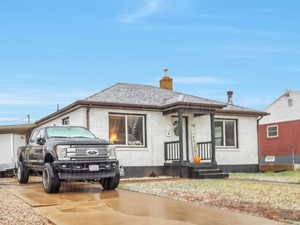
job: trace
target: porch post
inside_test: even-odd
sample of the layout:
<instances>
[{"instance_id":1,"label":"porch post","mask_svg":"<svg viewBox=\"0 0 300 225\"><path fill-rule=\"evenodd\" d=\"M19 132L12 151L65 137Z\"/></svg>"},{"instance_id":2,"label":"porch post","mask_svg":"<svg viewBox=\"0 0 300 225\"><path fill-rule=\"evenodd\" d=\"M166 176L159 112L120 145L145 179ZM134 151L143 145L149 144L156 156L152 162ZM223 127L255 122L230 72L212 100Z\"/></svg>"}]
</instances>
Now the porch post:
<instances>
[{"instance_id":1,"label":"porch post","mask_svg":"<svg viewBox=\"0 0 300 225\"><path fill-rule=\"evenodd\" d=\"M215 153L216 149L215 144L215 122L214 118L215 114L214 112L210 112L210 116L211 128L211 135L212 151L212 163L215 164L216 164L216 160Z\"/></svg>"},{"instance_id":2,"label":"porch post","mask_svg":"<svg viewBox=\"0 0 300 225\"><path fill-rule=\"evenodd\" d=\"M183 126L182 111L180 108L178 111L178 126L179 142L180 157L180 161L183 161Z\"/></svg>"}]
</instances>

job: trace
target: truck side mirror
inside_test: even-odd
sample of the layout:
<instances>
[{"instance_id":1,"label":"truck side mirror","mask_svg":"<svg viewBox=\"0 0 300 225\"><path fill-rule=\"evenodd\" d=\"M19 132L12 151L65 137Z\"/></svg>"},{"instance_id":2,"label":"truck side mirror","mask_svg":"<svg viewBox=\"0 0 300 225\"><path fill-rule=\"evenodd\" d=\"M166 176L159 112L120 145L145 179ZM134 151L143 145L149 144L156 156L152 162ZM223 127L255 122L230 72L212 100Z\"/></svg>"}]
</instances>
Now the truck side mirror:
<instances>
[{"instance_id":1,"label":"truck side mirror","mask_svg":"<svg viewBox=\"0 0 300 225\"><path fill-rule=\"evenodd\" d=\"M45 138L40 137L38 138L37 139L36 143L40 145L44 145L46 141Z\"/></svg>"}]
</instances>

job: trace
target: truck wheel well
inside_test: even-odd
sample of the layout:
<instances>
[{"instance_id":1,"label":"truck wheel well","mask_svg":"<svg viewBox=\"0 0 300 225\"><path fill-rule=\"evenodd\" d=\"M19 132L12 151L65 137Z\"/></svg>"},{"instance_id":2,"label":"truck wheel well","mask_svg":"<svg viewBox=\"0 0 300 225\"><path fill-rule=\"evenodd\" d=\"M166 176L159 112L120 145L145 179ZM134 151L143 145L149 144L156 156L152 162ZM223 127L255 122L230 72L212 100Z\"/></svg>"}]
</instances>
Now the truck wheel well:
<instances>
[{"instance_id":1,"label":"truck wheel well","mask_svg":"<svg viewBox=\"0 0 300 225\"><path fill-rule=\"evenodd\" d=\"M52 155L51 154L47 154L45 157L44 162L47 163L52 163L54 161Z\"/></svg>"}]
</instances>

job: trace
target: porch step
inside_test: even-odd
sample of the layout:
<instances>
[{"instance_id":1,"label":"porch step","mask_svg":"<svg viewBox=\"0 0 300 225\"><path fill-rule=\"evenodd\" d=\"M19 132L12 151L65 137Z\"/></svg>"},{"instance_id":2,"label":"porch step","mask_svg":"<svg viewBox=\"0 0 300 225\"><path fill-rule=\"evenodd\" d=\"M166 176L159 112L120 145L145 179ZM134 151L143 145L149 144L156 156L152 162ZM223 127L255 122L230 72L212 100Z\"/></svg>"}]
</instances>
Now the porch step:
<instances>
[{"instance_id":1,"label":"porch step","mask_svg":"<svg viewBox=\"0 0 300 225\"><path fill-rule=\"evenodd\" d=\"M228 173L224 173L221 169L217 168L201 168L193 167L191 173L191 178L198 179L205 179L210 178L214 179L219 178L227 178L229 176Z\"/></svg>"},{"instance_id":2,"label":"porch step","mask_svg":"<svg viewBox=\"0 0 300 225\"><path fill-rule=\"evenodd\" d=\"M194 163L190 163L189 166L194 169L216 169L217 167L217 165L212 165L214 164L203 162L205 163L200 163L198 164Z\"/></svg>"},{"instance_id":3,"label":"porch step","mask_svg":"<svg viewBox=\"0 0 300 225\"><path fill-rule=\"evenodd\" d=\"M197 178L200 179L213 179L228 178L229 176L229 174L227 173L208 173L206 174L198 174Z\"/></svg>"},{"instance_id":4,"label":"porch step","mask_svg":"<svg viewBox=\"0 0 300 225\"><path fill-rule=\"evenodd\" d=\"M206 169L194 169L194 172L197 173L203 174L218 173L222 173L222 170L218 168L214 169L210 169L208 168Z\"/></svg>"}]
</instances>

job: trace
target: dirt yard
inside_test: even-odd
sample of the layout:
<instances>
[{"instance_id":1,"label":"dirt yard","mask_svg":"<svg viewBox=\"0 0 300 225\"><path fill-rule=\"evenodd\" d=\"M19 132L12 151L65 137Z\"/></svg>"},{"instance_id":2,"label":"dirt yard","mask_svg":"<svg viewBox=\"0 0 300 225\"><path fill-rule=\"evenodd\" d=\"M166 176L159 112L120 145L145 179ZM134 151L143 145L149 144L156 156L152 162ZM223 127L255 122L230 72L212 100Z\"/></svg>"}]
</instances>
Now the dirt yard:
<instances>
[{"instance_id":1,"label":"dirt yard","mask_svg":"<svg viewBox=\"0 0 300 225\"><path fill-rule=\"evenodd\" d=\"M208 206L212 206L220 208L225 208L241 212L245 212L253 215L262 216L273 220L292 223L296 224L300 224L300 185L296 184L286 184L266 182L262 182L256 181L223 179L221 180L188 180L166 181L157 182L135 183L123 183L120 188L140 192L141 192L179 200L188 201L198 204L203 204Z\"/></svg>"}]
</instances>

